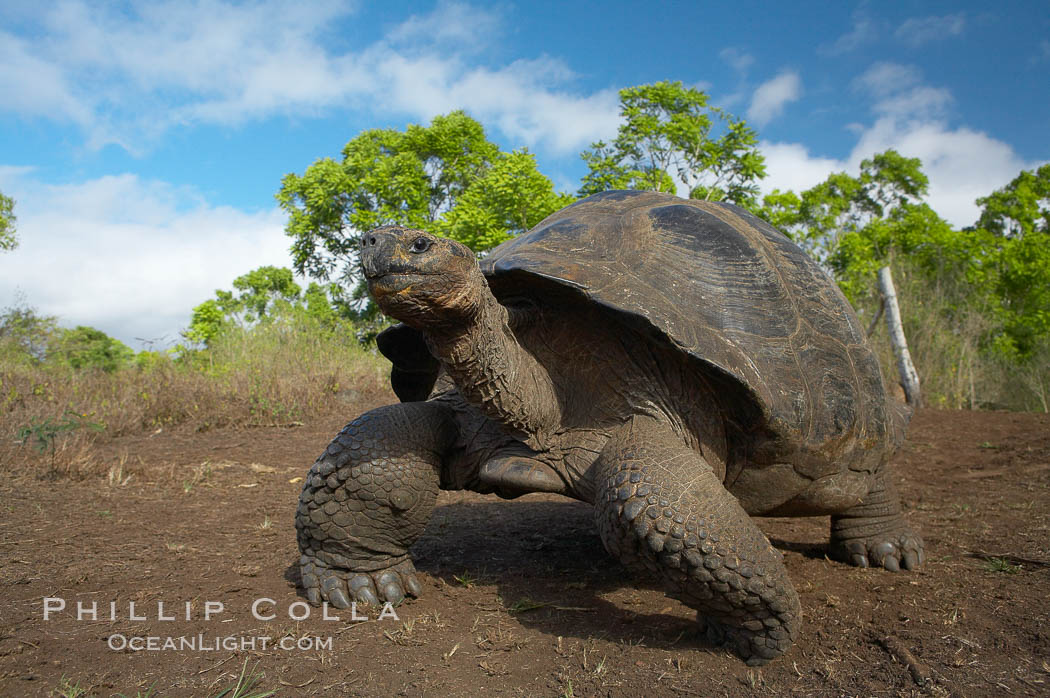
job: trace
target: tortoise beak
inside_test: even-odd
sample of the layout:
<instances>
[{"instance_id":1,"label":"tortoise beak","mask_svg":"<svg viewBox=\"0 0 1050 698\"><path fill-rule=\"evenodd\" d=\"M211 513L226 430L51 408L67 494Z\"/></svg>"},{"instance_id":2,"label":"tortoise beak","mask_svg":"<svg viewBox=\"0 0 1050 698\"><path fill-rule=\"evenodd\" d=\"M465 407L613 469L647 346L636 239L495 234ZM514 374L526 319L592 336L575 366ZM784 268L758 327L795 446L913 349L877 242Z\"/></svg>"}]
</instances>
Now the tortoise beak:
<instances>
[{"instance_id":1,"label":"tortoise beak","mask_svg":"<svg viewBox=\"0 0 1050 698\"><path fill-rule=\"evenodd\" d=\"M360 259L365 278L370 281L398 271L405 272L406 255L400 250L399 237L394 233L378 230L365 234L361 239ZM403 268L396 271L398 266Z\"/></svg>"}]
</instances>

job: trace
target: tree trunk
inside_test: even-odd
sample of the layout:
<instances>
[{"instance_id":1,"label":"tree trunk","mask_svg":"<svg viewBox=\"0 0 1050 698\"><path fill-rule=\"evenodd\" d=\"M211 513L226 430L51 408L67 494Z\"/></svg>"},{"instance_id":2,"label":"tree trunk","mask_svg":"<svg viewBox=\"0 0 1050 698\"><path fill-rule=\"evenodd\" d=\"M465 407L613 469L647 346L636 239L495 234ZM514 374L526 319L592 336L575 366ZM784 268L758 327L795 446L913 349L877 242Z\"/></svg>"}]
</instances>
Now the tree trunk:
<instances>
[{"instance_id":1,"label":"tree trunk","mask_svg":"<svg viewBox=\"0 0 1050 698\"><path fill-rule=\"evenodd\" d=\"M886 266L879 270L879 286L883 299L887 324L891 342L896 358L902 384L908 404L916 408L921 406L920 381L911 359L902 325L896 293L892 278L890 267Z\"/></svg>"}]
</instances>

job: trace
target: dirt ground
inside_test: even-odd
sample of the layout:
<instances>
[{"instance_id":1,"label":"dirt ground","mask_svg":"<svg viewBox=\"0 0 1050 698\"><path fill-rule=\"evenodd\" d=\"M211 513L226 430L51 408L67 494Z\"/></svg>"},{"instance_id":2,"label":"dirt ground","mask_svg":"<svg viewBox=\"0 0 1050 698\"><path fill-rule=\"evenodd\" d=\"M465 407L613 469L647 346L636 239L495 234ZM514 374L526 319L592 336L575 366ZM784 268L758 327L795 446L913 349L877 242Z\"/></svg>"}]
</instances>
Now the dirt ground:
<instances>
[{"instance_id":1,"label":"dirt ground","mask_svg":"<svg viewBox=\"0 0 1050 698\"><path fill-rule=\"evenodd\" d=\"M302 475L343 423L372 404L361 405L299 427L154 434L115 442L98 455L104 477L57 481L7 476L0 484L0 688L1 695L131 695L215 695L234 684L243 666L263 674L256 687L289 695L610 695L1050 695L1050 419L1046 415L923 411L916 417L894 470L909 518L926 538L928 563L919 573L854 569L826 559L827 519L761 519L772 542L783 550L805 614L801 637L787 656L753 670L695 633L695 614L643 580L633 580L602 549L588 506L553 496L532 495L512 501L467 493L442 493L434 519L414 550L425 596L396 607L397 620L362 607L363 621L326 620L317 608L303 621L293 520ZM167 638L196 645L163 650ZM77 619L77 602L98 614ZM132 650L152 637L158 649ZM205 619L207 602L224 606Z\"/></svg>"}]
</instances>

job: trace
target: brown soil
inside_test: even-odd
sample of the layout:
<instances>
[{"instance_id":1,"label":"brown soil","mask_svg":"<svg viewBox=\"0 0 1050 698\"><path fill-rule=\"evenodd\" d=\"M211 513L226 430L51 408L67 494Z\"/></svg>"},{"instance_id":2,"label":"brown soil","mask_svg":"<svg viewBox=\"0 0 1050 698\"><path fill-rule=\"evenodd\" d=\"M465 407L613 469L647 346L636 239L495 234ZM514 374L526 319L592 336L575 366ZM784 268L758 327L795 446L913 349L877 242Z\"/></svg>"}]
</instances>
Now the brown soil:
<instances>
[{"instance_id":1,"label":"brown soil","mask_svg":"<svg viewBox=\"0 0 1050 698\"><path fill-rule=\"evenodd\" d=\"M602 549L587 506L557 497L532 495L511 502L469 493L442 493L436 514L415 551L426 594L395 609L399 619L380 619L370 609L368 622L324 621L319 610L298 622L297 553L292 522L302 475L344 420L336 416L301 427L158 434L118 441L100 455L102 471L121 463L132 479L123 485L98 476L77 481L10 477L0 484L0 695L40 695L77 685L91 694L214 695L233 684L245 661L265 674L258 686L288 695L918 695L1047 695L1050 691L1050 496L1050 417L1030 414L924 411L914 419L909 440L893 464L906 509L927 542L928 565L917 574L855 569L824 558L827 519L768 519L760 524L784 554L805 611L801 638L787 655L756 671L697 635L693 613L644 581L633 581ZM114 637L202 638L211 649L139 651L109 649L108 640ZM331 646L307 649L214 649L217 637L331 642ZM254 600L274 599L275 620L257 621L250 611ZM76 602L98 602L99 619L76 620ZM44 620L44 597L64 598L67 607ZM205 621L205 601L223 602L225 611ZM158 620L158 600L177 620ZM147 621L129 619L130 601ZM110 602L116 602L116 620L109 620Z\"/></svg>"}]
</instances>

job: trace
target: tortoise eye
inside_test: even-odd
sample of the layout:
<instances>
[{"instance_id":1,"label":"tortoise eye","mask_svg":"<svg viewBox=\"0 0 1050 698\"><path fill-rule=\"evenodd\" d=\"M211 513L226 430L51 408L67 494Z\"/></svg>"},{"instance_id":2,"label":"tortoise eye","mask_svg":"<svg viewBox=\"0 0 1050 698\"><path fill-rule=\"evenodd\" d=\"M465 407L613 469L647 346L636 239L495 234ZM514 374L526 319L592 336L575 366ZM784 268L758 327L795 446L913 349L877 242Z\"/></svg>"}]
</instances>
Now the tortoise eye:
<instances>
[{"instance_id":1,"label":"tortoise eye","mask_svg":"<svg viewBox=\"0 0 1050 698\"><path fill-rule=\"evenodd\" d=\"M418 237L412 244L411 251L415 253L421 253L426 251L431 246L432 242L428 238L422 237Z\"/></svg>"}]
</instances>

